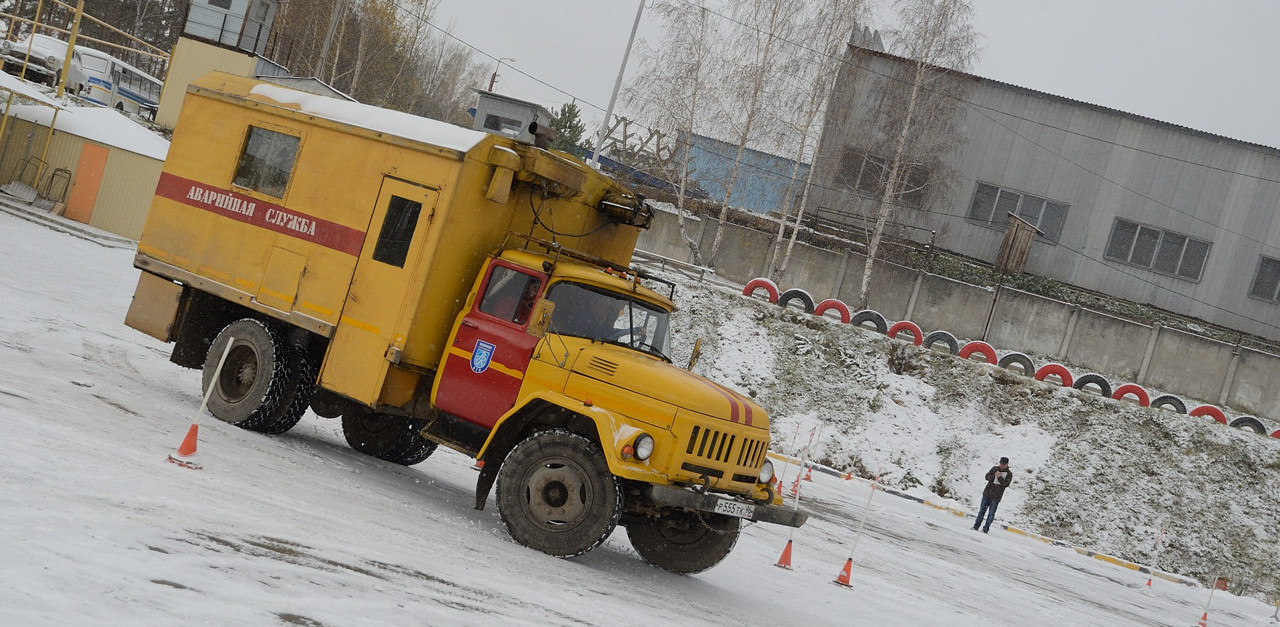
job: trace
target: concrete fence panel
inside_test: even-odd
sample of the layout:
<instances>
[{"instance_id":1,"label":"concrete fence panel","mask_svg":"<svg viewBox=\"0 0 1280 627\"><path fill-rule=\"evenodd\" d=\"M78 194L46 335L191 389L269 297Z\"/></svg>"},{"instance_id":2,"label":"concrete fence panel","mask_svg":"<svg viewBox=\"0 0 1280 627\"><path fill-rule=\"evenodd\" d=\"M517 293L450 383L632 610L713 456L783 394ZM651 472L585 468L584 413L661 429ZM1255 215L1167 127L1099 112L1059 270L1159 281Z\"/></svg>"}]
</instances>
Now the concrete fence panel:
<instances>
[{"instance_id":1,"label":"concrete fence panel","mask_svg":"<svg viewBox=\"0 0 1280 627\"><path fill-rule=\"evenodd\" d=\"M911 317L923 330L947 330L958 338L971 340L981 338L994 296L994 289L980 287L930 274L924 274L921 280L921 285Z\"/></svg>"},{"instance_id":2,"label":"concrete fence panel","mask_svg":"<svg viewBox=\"0 0 1280 627\"><path fill-rule=\"evenodd\" d=\"M817 302L833 296L839 287L842 267L845 259L843 254L807 245L797 242L793 249L785 271L778 282L779 289L800 288L806 290ZM772 256L773 240L771 237L765 251L765 264ZM785 252L786 241L779 251L779 264Z\"/></svg>"},{"instance_id":3,"label":"concrete fence panel","mask_svg":"<svg viewBox=\"0 0 1280 627\"><path fill-rule=\"evenodd\" d=\"M1249 349L1241 349L1236 369L1228 393L1227 404L1255 416L1280 418L1280 356Z\"/></svg>"},{"instance_id":4,"label":"concrete fence panel","mask_svg":"<svg viewBox=\"0 0 1280 627\"><path fill-rule=\"evenodd\" d=\"M870 286L869 299L870 307L881 313L890 323L910 318L908 310L915 285L921 273L909 268L877 260L874 267ZM850 292L851 306L856 306L862 281L862 272L865 266L865 257L861 255L852 255L845 279L845 292Z\"/></svg>"},{"instance_id":5,"label":"concrete fence panel","mask_svg":"<svg viewBox=\"0 0 1280 627\"><path fill-rule=\"evenodd\" d=\"M636 246L642 250L682 261L693 263L691 251L684 243L679 231L678 218L675 214L667 211L657 210L651 223L650 228L641 232ZM698 218L686 215L685 217L687 234L696 241L699 237L702 224Z\"/></svg>"},{"instance_id":6,"label":"concrete fence panel","mask_svg":"<svg viewBox=\"0 0 1280 627\"><path fill-rule=\"evenodd\" d=\"M1152 331L1151 327L1100 313L1082 309L1080 310L1066 350L1065 361L1092 369L1105 371L1124 377L1127 381L1111 383L1135 382L1141 368L1147 345Z\"/></svg>"},{"instance_id":7,"label":"concrete fence panel","mask_svg":"<svg viewBox=\"0 0 1280 627\"><path fill-rule=\"evenodd\" d=\"M1146 378L1148 387L1172 391L1182 396L1214 404L1218 402L1233 356L1234 346L1189 333L1162 327L1156 343ZM1189 410L1193 402L1188 401Z\"/></svg>"},{"instance_id":8,"label":"concrete fence panel","mask_svg":"<svg viewBox=\"0 0 1280 627\"><path fill-rule=\"evenodd\" d=\"M1001 288L987 334L987 341L994 346L1025 352L1056 356L1068 326L1074 307L1067 303L1009 288Z\"/></svg>"},{"instance_id":9,"label":"concrete fence panel","mask_svg":"<svg viewBox=\"0 0 1280 627\"><path fill-rule=\"evenodd\" d=\"M743 284L765 273L772 251L773 238L766 233L731 224L725 224L718 256L714 266L718 275L727 279ZM700 245L704 259L709 259L719 224L714 220L707 220L703 230ZM800 286L778 285L782 289Z\"/></svg>"}]
</instances>

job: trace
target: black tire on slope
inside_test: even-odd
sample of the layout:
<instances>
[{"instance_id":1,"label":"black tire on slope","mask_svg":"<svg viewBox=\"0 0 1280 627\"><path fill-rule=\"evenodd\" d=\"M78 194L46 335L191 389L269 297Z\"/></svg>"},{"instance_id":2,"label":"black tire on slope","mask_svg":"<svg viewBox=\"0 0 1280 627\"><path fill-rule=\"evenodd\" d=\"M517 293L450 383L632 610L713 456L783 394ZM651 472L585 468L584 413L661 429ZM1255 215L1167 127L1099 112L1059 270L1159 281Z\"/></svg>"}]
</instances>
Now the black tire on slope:
<instances>
[{"instance_id":1,"label":"black tire on slope","mask_svg":"<svg viewBox=\"0 0 1280 627\"><path fill-rule=\"evenodd\" d=\"M805 312L811 314L814 312L815 306L812 296L803 290L796 288L785 290L780 294L777 302L778 306L785 308L792 299L799 300Z\"/></svg>"},{"instance_id":2,"label":"black tire on slope","mask_svg":"<svg viewBox=\"0 0 1280 627\"><path fill-rule=\"evenodd\" d=\"M1012 352L1000 358L997 365L1002 368L1007 369L1016 364L1021 367L1021 373L1025 376L1033 377L1035 373L1035 368L1030 358L1023 353Z\"/></svg>"},{"instance_id":3,"label":"black tire on slope","mask_svg":"<svg viewBox=\"0 0 1280 627\"><path fill-rule=\"evenodd\" d=\"M202 390L207 392L212 384L214 390L209 396L208 409L217 418L239 427L257 431L279 416L286 403L286 397L291 376L288 353L279 334L266 324L256 319L246 318L230 323L216 336L207 353L202 376ZM215 382L215 372L229 343L230 349Z\"/></svg>"},{"instance_id":4,"label":"black tire on slope","mask_svg":"<svg viewBox=\"0 0 1280 627\"><path fill-rule=\"evenodd\" d=\"M1083 390L1086 385L1093 384L1099 388L1101 396L1111 398L1112 394L1112 387L1108 380L1104 377L1095 373L1090 373L1082 376L1075 380L1073 387L1077 390Z\"/></svg>"},{"instance_id":5,"label":"black tire on slope","mask_svg":"<svg viewBox=\"0 0 1280 627\"><path fill-rule=\"evenodd\" d=\"M1250 416L1242 416L1233 420L1229 424L1231 427L1240 428L1252 431L1261 435L1267 435L1266 427L1257 418Z\"/></svg>"},{"instance_id":6,"label":"black tire on slope","mask_svg":"<svg viewBox=\"0 0 1280 627\"><path fill-rule=\"evenodd\" d=\"M1187 414L1187 408L1184 401L1175 395L1166 394L1157 397L1151 401L1149 406L1156 409L1160 409L1167 406L1173 411L1180 414Z\"/></svg>"},{"instance_id":7,"label":"black tire on slope","mask_svg":"<svg viewBox=\"0 0 1280 627\"><path fill-rule=\"evenodd\" d=\"M705 571L722 561L735 547L740 531L740 520L734 517L712 514L703 517L696 513L683 510L668 511L656 519L641 518L627 523L627 533L632 545L646 562L673 573L690 574Z\"/></svg>"},{"instance_id":8,"label":"black tire on slope","mask_svg":"<svg viewBox=\"0 0 1280 627\"><path fill-rule=\"evenodd\" d=\"M888 329L888 325L886 320L883 315L874 310L865 309L854 313L850 320L849 324L855 326L861 326L866 322L871 322L879 334L886 334Z\"/></svg>"},{"instance_id":9,"label":"black tire on slope","mask_svg":"<svg viewBox=\"0 0 1280 627\"><path fill-rule=\"evenodd\" d=\"M927 350L932 348L933 344L939 342L943 342L946 346L949 353L955 356L959 351L960 347L957 339L947 331L937 330L926 335L922 343L922 347Z\"/></svg>"},{"instance_id":10,"label":"black tire on slope","mask_svg":"<svg viewBox=\"0 0 1280 627\"><path fill-rule=\"evenodd\" d=\"M622 493L598 446L584 437L563 429L552 429L535 433L516 445L501 464L496 487L499 513L511 536L518 543L557 557L573 557L586 553L603 543L617 525L622 509Z\"/></svg>"}]
</instances>

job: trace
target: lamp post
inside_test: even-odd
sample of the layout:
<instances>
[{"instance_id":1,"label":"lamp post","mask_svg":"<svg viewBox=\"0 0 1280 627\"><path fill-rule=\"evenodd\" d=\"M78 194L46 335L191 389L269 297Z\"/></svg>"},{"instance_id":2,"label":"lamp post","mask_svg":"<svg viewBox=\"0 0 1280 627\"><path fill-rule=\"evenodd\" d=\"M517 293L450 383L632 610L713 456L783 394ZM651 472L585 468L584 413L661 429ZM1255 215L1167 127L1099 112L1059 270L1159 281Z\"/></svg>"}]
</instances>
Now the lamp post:
<instances>
[{"instance_id":1,"label":"lamp post","mask_svg":"<svg viewBox=\"0 0 1280 627\"><path fill-rule=\"evenodd\" d=\"M513 62L517 59L505 57L497 59L497 64L489 82L488 91L493 91L498 72L503 61L508 61Z\"/></svg>"}]
</instances>

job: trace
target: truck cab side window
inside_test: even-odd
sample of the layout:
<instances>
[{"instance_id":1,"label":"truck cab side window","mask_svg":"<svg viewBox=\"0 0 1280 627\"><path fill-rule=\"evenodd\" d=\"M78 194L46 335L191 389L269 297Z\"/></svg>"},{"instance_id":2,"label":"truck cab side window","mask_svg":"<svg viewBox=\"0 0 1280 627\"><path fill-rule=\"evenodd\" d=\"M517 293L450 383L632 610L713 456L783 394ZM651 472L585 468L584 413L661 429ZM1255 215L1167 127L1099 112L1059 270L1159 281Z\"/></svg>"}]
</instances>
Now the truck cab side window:
<instances>
[{"instance_id":1,"label":"truck cab side window","mask_svg":"<svg viewBox=\"0 0 1280 627\"><path fill-rule=\"evenodd\" d=\"M419 202L392 195L372 257L376 261L403 268L405 263L422 206Z\"/></svg>"},{"instance_id":2,"label":"truck cab side window","mask_svg":"<svg viewBox=\"0 0 1280 627\"><path fill-rule=\"evenodd\" d=\"M538 295L539 282L536 278L503 266L498 266L493 269L479 307L479 311L501 319L522 325L526 323Z\"/></svg>"},{"instance_id":3,"label":"truck cab side window","mask_svg":"<svg viewBox=\"0 0 1280 627\"><path fill-rule=\"evenodd\" d=\"M256 191L278 198L283 198L296 158L300 142L299 137L254 126L250 126L232 183L236 186Z\"/></svg>"}]
</instances>

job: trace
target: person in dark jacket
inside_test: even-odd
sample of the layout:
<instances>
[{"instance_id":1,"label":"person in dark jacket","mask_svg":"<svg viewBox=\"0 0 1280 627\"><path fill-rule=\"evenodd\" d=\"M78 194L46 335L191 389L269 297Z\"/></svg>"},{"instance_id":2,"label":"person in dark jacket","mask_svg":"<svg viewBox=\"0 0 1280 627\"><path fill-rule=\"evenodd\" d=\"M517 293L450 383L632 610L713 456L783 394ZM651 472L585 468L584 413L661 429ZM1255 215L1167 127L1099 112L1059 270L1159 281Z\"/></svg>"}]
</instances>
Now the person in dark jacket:
<instances>
[{"instance_id":1,"label":"person in dark jacket","mask_svg":"<svg viewBox=\"0 0 1280 627\"><path fill-rule=\"evenodd\" d=\"M993 466L985 475L987 484L983 491L980 510L972 528L976 531L981 525L981 531L988 533L997 508L1005 490L1011 484L1012 474L1008 466L1009 461L1008 457L1001 457L997 466ZM982 523L985 515L985 524Z\"/></svg>"}]
</instances>

